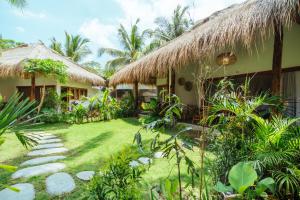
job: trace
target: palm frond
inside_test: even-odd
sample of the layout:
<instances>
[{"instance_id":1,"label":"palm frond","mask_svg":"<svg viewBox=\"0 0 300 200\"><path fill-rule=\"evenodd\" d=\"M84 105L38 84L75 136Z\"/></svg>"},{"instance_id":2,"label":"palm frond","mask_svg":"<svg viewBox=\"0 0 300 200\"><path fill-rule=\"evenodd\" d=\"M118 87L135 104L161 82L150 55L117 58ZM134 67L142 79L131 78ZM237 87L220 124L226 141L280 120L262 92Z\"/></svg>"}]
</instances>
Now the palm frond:
<instances>
[{"instance_id":1,"label":"palm frond","mask_svg":"<svg viewBox=\"0 0 300 200\"><path fill-rule=\"evenodd\" d=\"M17 7L18 8L23 8L27 5L27 1L25 0L6 0L7 2L13 6Z\"/></svg>"}]
</instances>

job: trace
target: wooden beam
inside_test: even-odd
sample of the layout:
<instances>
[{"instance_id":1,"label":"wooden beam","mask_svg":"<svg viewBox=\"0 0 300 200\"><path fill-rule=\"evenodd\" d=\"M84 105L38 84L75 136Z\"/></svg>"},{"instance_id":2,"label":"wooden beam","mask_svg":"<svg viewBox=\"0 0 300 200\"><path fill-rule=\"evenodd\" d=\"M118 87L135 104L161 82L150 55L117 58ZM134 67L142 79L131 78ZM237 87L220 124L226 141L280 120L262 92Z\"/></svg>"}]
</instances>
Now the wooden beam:
<instances>
[{"instance_id":1,"label":"wooden beam","mask_svg":"<svg viewBox=\"0 0 300 200\"><path fill-rule=\"evenodd\" d=\"M135 104L135 109L138 109L138 94L139 96L138 87L138 83L136 80L134 83L134 90Z\"/></svg>"},{"instance_id":2,"label":"wooden beam","mask_svg":"<svg viewBox=\"0 0 300 200\"><path fill-rule=\"evenodd\" d=\"M282 63L283 43L283 26L278 24L274 23L274 45L273 54L272 73L272 94L278 96L280 96L281 84Z\"/></svg>"}]
</instances>

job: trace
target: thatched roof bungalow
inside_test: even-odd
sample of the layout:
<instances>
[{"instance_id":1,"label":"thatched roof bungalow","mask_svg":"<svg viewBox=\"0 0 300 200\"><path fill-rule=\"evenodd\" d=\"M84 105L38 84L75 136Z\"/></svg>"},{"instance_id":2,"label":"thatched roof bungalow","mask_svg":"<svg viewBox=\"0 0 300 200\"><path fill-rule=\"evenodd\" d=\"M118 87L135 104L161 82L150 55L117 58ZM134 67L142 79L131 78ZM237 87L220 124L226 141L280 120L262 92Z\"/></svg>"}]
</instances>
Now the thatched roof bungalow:
<instances>
[{"instance_id":1,"label":"thatched roof bungalow","mask_svg":"<svg viewBox=\"0 0 300 200\"><path fill-rule=\"evenodd\" d=\"M299 0L248 0L243 3L233 5L223 10L214 13L210 16L197 22L188 32L166 44L157 50L147 55L135 62L128 65L113 76L110 81L110 85L116 85L122 83L132 83L135 81L145 83L156 78L158 87L167 87L168 83L165 80L173 78L173 86L176 94L180 96L186 104L197 104L194 76L207 65L211 72L209 74L210 78L220 78L225 76L238 77L240 78L255 73L263 80L267 81L263 90L268 89L272 89L275 94L279 94L283 82L281 72L295 71L299 70L300 62L300 58L297 52L300 52L300 33ZM194 86L191 91L187 91L178 83L180 78L181 82L184 78L189 84ZM170 71L175 71L174 76L168 75ZM298 77L297 72L293 75ZM269 77L263 77L264 74Z\"/></svg>"},{"instance_id":2,"label":"thatched roof bungalow","mask_svg":"<svg viewBox=\"0 0 300 200\"><path fill-rule=\"evenodd\" d=\"M39 75L36 79L36 86L37 88L36 93L37 99L40 95L40 91L43 85L45 84L47 88L54 88L58 93L65 92L71 92L74 96L71 98L78 99L81 95L89 96L94 94L99 90L93 87L96 86L105 86L105 80L101 77L86 70L78 64L67 58L57 53L43 44L37 43L38 44L25 45L21 46L1 52L0 59L0 93L6 100L14 91L18 90L28 96L30 92L30 77L27 77L24 73L24 65L28 59L50 59L63 62L67 68L68 80L65 84L60 84L58 81L51 77L47 78Z\"/></svg>"}]
</instances>

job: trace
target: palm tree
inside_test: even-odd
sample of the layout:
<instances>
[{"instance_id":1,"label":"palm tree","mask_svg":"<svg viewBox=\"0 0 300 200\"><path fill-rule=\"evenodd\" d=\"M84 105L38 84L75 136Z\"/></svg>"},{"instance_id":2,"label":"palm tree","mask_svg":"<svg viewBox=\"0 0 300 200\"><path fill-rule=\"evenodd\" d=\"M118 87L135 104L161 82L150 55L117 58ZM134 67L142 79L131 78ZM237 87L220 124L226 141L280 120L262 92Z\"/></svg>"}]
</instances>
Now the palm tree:
<instances>
[{"instance_id":1,"label":"palm tree","mask_svg":"<svg viewBox=\"0 0 300 200\"><path fill-rule=\"evenodd\" d=\"M168 18L164 17L159 17L155 19L155 23L156 23L158 27L154 30L153 34L155 39L154 39L148 47L148 52L156 48L157 48L163 44L176 38L181 35L186 31L193 25L193 20L188 17L187 16L188 7L184 7L182 8L179 4L174 11L172 16L170 20Z\"/></svg>"},{"instance_id":2,"label":"palm tree","mask_svg":"<svg viewBox=\"0 0 300 200\"><path fill-rule=\"evenodd\" d=\"M100 48L98 51L98 55L101 56L105 53L115 58L111 59L106 64L106 71L115 71L120 67L132 62L138 59L143 53L143 49L145 44L145 40L150 34L150 30L145 30L140 33L138 27L139 19L137 19L135 23L131 26L130 32L127 32L123 25L121 24L118 30L119 39L121 44L123 48L122 50L111 48Z\"/></svg>"},{"instance_id":3,"label":"palm tree","mask_svg":"<svg viewBox=\"0 0 300 200\"><path fill-rule=\"evenodd\" d=\"M13 6L17 7L18 8L24 8L25 7L27 3L26 0L6 0L7 2Z\"/></svg>"},{"instance_id":4,"label":"palm tree","mask_svg":"<svg viewBox=\"0 0 300 200\"><path fill-rule=\"evenodd\" d=\"M65 41L64 48L63 48L61 43L59 42L53 37L51 40L50 48L51 48L61 55L66 56L73 60L74 62L78 62L82 60L85 56L91 53L91 52L87 45L90 41L86 38L83 38L79 35L72 35L65 32Z\"/></svg>"}]
</instances>

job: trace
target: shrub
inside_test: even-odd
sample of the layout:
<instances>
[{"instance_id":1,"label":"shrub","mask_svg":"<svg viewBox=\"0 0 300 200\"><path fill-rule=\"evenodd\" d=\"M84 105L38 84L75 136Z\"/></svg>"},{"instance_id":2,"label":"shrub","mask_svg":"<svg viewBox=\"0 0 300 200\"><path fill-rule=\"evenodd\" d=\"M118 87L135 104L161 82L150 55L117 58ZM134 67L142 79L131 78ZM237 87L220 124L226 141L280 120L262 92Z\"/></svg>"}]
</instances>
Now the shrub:
<instances>
[{"instance_id":1,"label":"shrub","mask_svg":"<svg viewBox=\"0 0 300 200\"><path fill-rule=\"evenodd\" d=\"M139 187L140 182L141 178L141 175L144 170L138 167L132 168L128 165L131 160L130 153L127 149L120 152L117 156L111 157L104 170L101 174L96 175L90 183L88 187L87 199L105 200L112 199L124 200L133 199L131 200L137 199L141 199L141 191Z\"/></svg>"}]
</instances>

